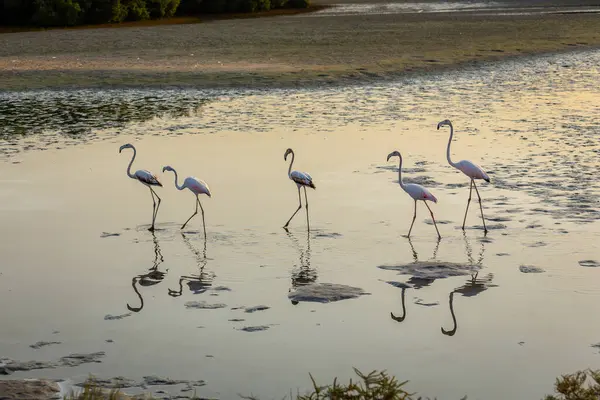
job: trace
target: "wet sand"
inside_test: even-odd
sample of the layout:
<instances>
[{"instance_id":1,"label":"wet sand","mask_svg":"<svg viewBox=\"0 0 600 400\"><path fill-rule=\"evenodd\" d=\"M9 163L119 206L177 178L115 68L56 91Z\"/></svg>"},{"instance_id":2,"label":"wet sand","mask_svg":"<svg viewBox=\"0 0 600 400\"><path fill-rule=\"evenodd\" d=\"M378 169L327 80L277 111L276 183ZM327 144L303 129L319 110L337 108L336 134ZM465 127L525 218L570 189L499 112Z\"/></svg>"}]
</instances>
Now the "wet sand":
<instances>
[{"instance_id":1,"label":"wet sand","mask_svg":"<svg viewBox=\"0 0 600 400\"><path fill-rule=\"evenodd\" d=\"M351 377L353 365L362 370L383 369L409 381L409 390L436 398L536 399L551 391L555 376L587 367L600 368L598 311L600 260L597 198L600 186L596 179L599 152L597 112L599 51L589 51L502 62L408 78L383 84L312 90L135 90L55 91L0 94L4 137L0 175L0 216L2 224L0 290L4 321L0 326L0 356L18 360L61 361L70 353L103 354L99 362L14 373L10 378L37 377L83 380L91 373L105 380L119 375L138 383L153 375L181 380L204 381L197 395L232 399L239 393L274 399L310 387L309 372L321 382ZM198 216L181 235L179 225L193 212L193 195L175 190L172 174L160 174L162 203L154 236L147 231L152 205L148 190L124 175L131 153L118 154L120 144L134 142L139 152L133 167L159 171L169 163L183 176L194 175L209 182L213 197L204 199L208 236L205 243ZM466 179L448 165L445 156L448 131L434 128L445 117L455 122L454 160L469 159L485 167L493 182L479 185L490 232L484 237L476 204L472 204L466 235L460 230L468 189ZM412 216L412 200L397 186L397 162L384 160L395 148L403 152L405 180L424 184L440 199L433 207L443 239L439 244L425 208L420 205L411 242L405 238ZM318 189L309 192L311 233L307 234L303 212L292 223L289 235L280 228L297 206L297 191L288 178L283 153L288 146L296 150L295 168L311 173ZM294 305L291 299L307 299L301 285L342 285L360 289L360 297L328 303L304 302ZM450 310L450 292L457 325L454 334ZM167 392L177 394L181 386L170 386Z\"/></svg>"},{"instance_id":2,"label":"wet sand","mask_svg":"<svg viewBox=\"0 0 600 400\"><path fill-rule=\"evenodd\" d=\"M268 18L214 21L209 23L114 29L59 30L0 34L0 90L15 90L39 88L153 86L226 87L284 87L357 83L390 78L409 72L461 67L470 63L545 52L553 52L600 45L599 14L576 13L505 15L498 11L488 14L468 12L380 13L340 15L325 10L316 13Z\"/></svg>"}]
</instances>

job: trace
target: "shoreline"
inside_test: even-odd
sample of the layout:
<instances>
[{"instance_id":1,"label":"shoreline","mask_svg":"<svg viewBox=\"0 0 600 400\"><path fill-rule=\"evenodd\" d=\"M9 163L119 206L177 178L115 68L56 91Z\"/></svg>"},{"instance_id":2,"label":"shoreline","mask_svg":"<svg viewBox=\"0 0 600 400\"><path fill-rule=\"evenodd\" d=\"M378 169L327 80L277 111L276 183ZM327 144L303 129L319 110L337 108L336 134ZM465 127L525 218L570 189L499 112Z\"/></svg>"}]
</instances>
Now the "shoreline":
<instances>
[{"instance_id":1,"label":"shoreline","mask_svg":"<svg viewBox=\"0 0 600 400\"><path fill-rule=\"evenodd\" d=\"M180 25L204 23L223 20L238 19L269 18L267 17L287 16L310 13L327 9L332 7L332 5L311 5L306 8L297 8L275 9L250 13L228 13L202 14L182 16L176 16L168 18L142 20L140 21L127 21L120 23L90 24L73 26L55 27L15 26L0 25L0 35L4 34L30 32L43 32L48 31L98 29L141 28L146 28L158 26Z\"/></svg>"},{"instance_id":2,"label":"shoreline","mask_svg":"<svg viewBox=\"0 0 600 400\"><path fill-rule=\"evenodd\" d=\"M216 20L209 24L186 24L120 29L68 29L17 33L0 35L0 91L15 91L45 89L123 88L141 87L234 88L254 88L258 89L352 85L391 80L412 75L458 69L480 64L516 58L600 48L600 31L596 30L600 15L587 14L504 17L476 17L465 15L424 15L315 16L305 14L275 18L251 18Z\"/></svg>"}]
</instances>

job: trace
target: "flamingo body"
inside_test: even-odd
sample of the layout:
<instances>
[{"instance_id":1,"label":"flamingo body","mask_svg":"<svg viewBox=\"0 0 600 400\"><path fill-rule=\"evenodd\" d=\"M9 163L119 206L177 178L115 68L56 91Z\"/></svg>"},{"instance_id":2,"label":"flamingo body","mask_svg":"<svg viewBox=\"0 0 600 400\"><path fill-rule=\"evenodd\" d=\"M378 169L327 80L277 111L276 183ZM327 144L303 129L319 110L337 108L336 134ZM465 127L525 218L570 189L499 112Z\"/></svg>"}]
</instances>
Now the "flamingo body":
<instances>
[{"instance_id":1,"label":"flamingo body","mask_svg":"<svg viewBox=\"0 0 600 400\"><path fill-rule=\"evenodd\" d=\"M289 174L289 178L297 184L297 185L302 186L306 186L311 188L316 189L316 187L313 182L311 176L307 173L294 170Z\"/></svg>"},{"instance_id":2,"label":"flamingo body","mask_svg":"<svg viewBox=\"0 0 600 400\"><path fill-rule=\"evenodd\" d=\"M149 171L147 170L137 170L133 175L135 180L136 179L146 186L157 186L161 187L163 186L156 176Z\"/></svg>"},{"instance_id":3,"label":"flamingo body","mask_svg":"<svg viewBox=\"0 0 600 400\"><path fill-rule=\"evenodd\" d=\"M422 186L417 184L413 184L409 183L403 185L402 189L407 193L415 200L431 201L437 204L437 199L429 190Z\"/></svg>"},{"instance_id":4,"label":"flamingo body","mask_svg":"<svg viewBox=\"0 0 600 400\"><path fill-rule=\"evenodd\" d=\"M472 179L482 179L489 183L490 179L485 171L479 166L470 161L466 160L462 160L452 165L456 168L462 172L467 176Z\"/></svg>"},{"instance_id":5,"label":"flamingo body","mask_svg":"<svg viewBox=\"0 0 600 400\"><path fill-rule=\"evenodd\" d=\"M202 180L195 177L188 177L184 180L183 187L187 188L196 195L205 194L209 197L211 197L211 193L207 183Z\"/></svg>"}]
</instances>

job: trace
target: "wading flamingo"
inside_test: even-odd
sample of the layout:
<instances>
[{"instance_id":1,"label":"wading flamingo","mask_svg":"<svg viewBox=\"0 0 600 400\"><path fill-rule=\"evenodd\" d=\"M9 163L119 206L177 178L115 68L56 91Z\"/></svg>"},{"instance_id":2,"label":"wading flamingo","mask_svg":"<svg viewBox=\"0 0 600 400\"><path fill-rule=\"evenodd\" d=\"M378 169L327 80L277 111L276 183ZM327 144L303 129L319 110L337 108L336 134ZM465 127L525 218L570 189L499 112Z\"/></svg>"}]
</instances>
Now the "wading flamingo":
<instances>
[{"instance_id":1,"label":"wading flamingo","mask_svg":"<svg viewBox=\"0 0 600 400\"><path fill-rule=\"evenodd\" d=\"M289 154L293 155L292 156L288 171L288 175L291 180L295 183L298 189L299 205L297 209L286 223L283 228L286 229L293 218L302 207L300 190L302 186L304 189L306 205L307 223L307 227L309 231L310 229L308 209L308 202L307 198L306 187L317 189L313 182L311 176L307 173L296 171L297 170L292 171L292 166L294 162L295 155L292 149L288 148L284 155L284 160L286 161Z\"/></svg>"},{"instance_id":2,"label":"wading flamingo","mask_svg":"<svg viewBox=\"0 0 600 400\"><path fill-rule=\"evenodd\" d=\"M179 186L177 182L178 178L176 170L169 166L165 166L163 169L163 173L166 171L172 171L175 175L175 187L179 190L189 189L196 197L196 206L195 211L189 218L182 226L181 229L183 229L187 224L198 212L198 206L200 206L202 217L203 227L205 238L206 236L205 221L204 216L204 212L203 208L199 199L199 194L205 194L209 197L211 197L211 193L209 188L207 184L203 181L194 177L189 177L185 178L183 185Z\"/></svg>"},{"instance_id":3,"label":"wading flamingo","mask_svg":"<svg viewBox=\"0 0 600 400\"><path fill-rule=\"evenodd\" d=\"M437 199L429 190L422 186L417 184L403 184L401 173L402 165L402 156L398 151L394 151L387 156L387 162L392 157L396 156L399 157L399 186L414 199L414 213L411 225L407 237L411 237L410 236L416 217L417 201L421 200L427 207L430 213L439 239L441 239L441 237L432 211L426 201L432 201L437 204Z\"/></svg>"},{"instance_id":4,"label":"wading flamingo","mask_svg":"<svg viewBox=\"0 0 600 400\"><path fill-rule=\"evenodd\" d=\"M156 176L149 171L145 170L137 170L133 175L131 172L131 167L136 156L136 151L135 147L131 144L125 144L120 147L119 152L120 154L124 149L129 148L133 149L133 155L127 169L127 175L131 178L137 180L149 188L152 197L153 203L153 209L152 224L149 230L154 231L155 220L156 218L161 201L160 197L156 194L152 188L152 186L162 186ZM158 201L158 205L155 199L155 196Z\"/></svg>"},{"instance_id":5,"label":"wading flamingo","mask_svg":"<svg viewBox=\"0 0 600 400\"><path fill-rule=\"evenodd\" d=\"M456 163L452 162L450 154L450 148L453 136L453 126L450 120L447 119L438 123L437 127L438 131L442 126L450 126L450 135L447 148L447 159L450 165L464 173L464 174L470 178L470 189L469 196L463 222L462 228L464 231L465 227L466 219L472 195L472 189L475 187L479 202L482 220L483 221L484 233L487 233L487 228L485 222L483 211L481 198L475 183L475 179L482 179L489 183L490 179L486 173L482 168L468 160L462 160Z\"/></svg>"}]
</instances>

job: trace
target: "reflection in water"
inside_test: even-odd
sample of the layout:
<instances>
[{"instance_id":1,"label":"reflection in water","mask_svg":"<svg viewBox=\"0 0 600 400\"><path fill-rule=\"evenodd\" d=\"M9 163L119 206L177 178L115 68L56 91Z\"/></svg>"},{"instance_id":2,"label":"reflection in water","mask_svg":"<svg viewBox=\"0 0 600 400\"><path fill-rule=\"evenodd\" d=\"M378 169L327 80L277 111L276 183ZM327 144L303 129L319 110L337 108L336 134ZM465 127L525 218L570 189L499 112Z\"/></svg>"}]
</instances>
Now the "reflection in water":
<instances>
[{"instance_id":1,"label":"reflection in water","mask_svg":"<svg viewBox=\"0 0 600 400\"><path fill-rule=\"evenodd\" d=\"M90 134L93 129L121 128L130 123L143 122L156 117L167 117L176 118L193 115L208 101L206 96L194 91L158 91L134 89L126 90L34 91L8 94L0 97L0 113L2 124L0 124L0 138L5 141L20 136L55 132L69 136L78 136Z\"/></svg>"},{"instance_id":2,"label":"reflection in water","mask_svg":"<svg viewBox=\"0 0 600 400\"><path fill-rule=\"evenodd\" d=\"M458 326L454 308L454 293L458 293L468 297L474 297L488 288L497 286L491 283L494 277L491 273L482 278L478 278L478 272L471 274L469 281L464 284L451 291L449 295L449 307L451 316L453 323L453 327L449 330L445 330L442 326L441 330L444 335L452 336L456 333ZM398 282L388 282L401 289L401 299L402 315L396 315L391 311L390 318L397 322L403 322L406 318L405 294L407 289L411 288L416 289L427 286L433 282L436 278L425 278L412 276L406 283ZM472 247L465 233L463 233L466 253L470 265L475 266L479 269L483 267L483 263L485 250L485 243L481 241L481 248L477 260L474 259ZM413 254L414 264L419 262L418 254L409 238L409 243ZM436 259L440 241L438 240L434 250L432 259Z\"/></svg>"},{"instance_id":3,"label":"reflection in water","mask_svg":"<svg viewBox=\"0 0 600 400\"><path fill-rule=\"evenodd\" d=\"M406 289L412 287L416 289L426 286L433 282L436 279L424 278L413 277L409 278L407 284L398 282L394 285L401 288L401 294L402 316L395 316L392 312L390 315L392 319L398 322L402 322L406 318L405 295ZM408 241L410 245L412 251L414 263L416 263L419 261L418 254L409 236ZM442 239L438 237L431 259L434 260L436 259L439 246L441 240Z\"/></svg>"},{"instance_id":4,"label":"reflection in water","mask_svg":"<svg viewBox=\"0 0 600 400\"><path fill-rule=\"evenodd\" d=\"M203 245L203 251L201 252L192 245L188 237L182 232L181 233L182 237L187 246L195 256L197 265L199 269L198 275L180 276L179 283L179 290L168 289L168 294L173 297L178 297L182 295L183 291L183 282L186 282L189 289L193 294L200 294L205 292L212 286L212 282L215 277L214 272L205 272L204 270L207 264L207 257L206 253L207 249L207 241L206 236L204 236Z\"/></svg>"},{"instance_id":5,"label":"reflection in water","mask_svg":"<svg viewBox=\"0 0 600 400\"><path fill-rule=\"evenodd\" d=\"M449 330L445 330L442 326L441 331L444 335L453 336L456 332L458 327L454 309L454 293L459 293L466 297L471 297L475 296L491 287L497 287L492 282L494 276L491 272L484 277L478 279L478 272L475 272L466 283L453 290L449 295L449 306L453 324L453 328ZM467 255L471 264L481 267L484 259L485 246L483 241L481 241L481 248L477 262L473 258L472 249L468 239L465 233L463 233Z\"/></svg>"},{"instance_id":6,"label":"reflection in water","mask_svg":"<svg viewBox=\"0 0 600 400\"><path fill-rule=\"evenodd\" d=\"M298 240L291 232L287 231L287 234L299 252L299 265L292 270L291 279L293 288L304 285L315 283L318 277L316 270L310 266L311 251L310 244L310 234L307 230L306 243L306 248L302 248Z\"/></svg>"},{"instance_id":7,"label":"reflection in water","mask_svg":"<svg viewBox=\"0 0 600 400\"><path fill-rule=\"evenodd\" d=\"M128 309L133 312L138 312L142 310L144 306L144 301L142 296L138 289L138 284L143 287L153 286L161 282L167 273L158 270L159 265L164 262L164 259L161 252L159 243L153 231L152 234L154 245L154 262L148 273L135 276L132 280L132 286L140 301L140 307L133 307L127 304Z\"/></svg>"}]
</instances>

